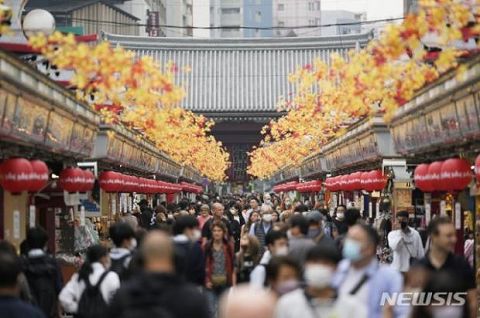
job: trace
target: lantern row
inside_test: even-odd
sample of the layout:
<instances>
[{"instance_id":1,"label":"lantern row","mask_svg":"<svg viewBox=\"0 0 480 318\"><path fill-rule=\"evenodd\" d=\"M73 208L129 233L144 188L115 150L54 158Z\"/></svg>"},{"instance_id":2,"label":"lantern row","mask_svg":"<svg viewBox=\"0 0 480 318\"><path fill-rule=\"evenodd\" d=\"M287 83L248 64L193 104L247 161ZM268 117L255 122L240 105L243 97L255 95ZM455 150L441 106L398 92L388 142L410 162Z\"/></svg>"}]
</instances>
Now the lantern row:
<instances>
[{"instance_id":1,"label":"lantern row","mask_svg":"<svg viewBox=\"0 0 480 318\"><path fill-rule=\"evenodd\" d=\"M18 194L24 192L38 192L47 186L49 178L49 169L45 162L38 160L34 160L30 161L23 158L14 158L3 161L0 165L0 185L5 190L14 194ZM202 192L202 187L184 182L180 185L161 181L126 175L112 171L105 171L100 174L99 181L100 187L107 192L119 192L128 193L132 192L149 194L160 193L174 193L182 191L194 193L198 193ZM60 173L58 181L59 188L70 193L91 191L95 183L95 176L90 170L86 170L76 167L68 167Z\"/></svg>"},{"instance_id":2,"label":"lantern row","mask_svg":"<svg viewBox=\"0 0 480 318\"><path fill-rule=\"evenodd\" d=\"M467 160L458 158L453 158L443 161L436 161L430 164L421 164L417 166L414 172L414 176L415 186L424 192L437 192L460 191L466 188L472 180L473 176L471 169L471 165ZM475 168L477 180L480 180L480 154L475 161Z\"/></svg>"},{"instance_id":3,"label":"lantern row","mask_svg":"<svg viewBox=\"0 0 480 318\"><path fill-rule=\"evenodd\" d=\"M363 190L371 192L372 191L379 191L384 189L387 183L388 179L386 176L384 176L381 170L372 170L374 171L362 172L356 172L346 175L342 175L334 177L327 178L325 182L325 186L328 190L332 192L345 191L358 191Z\"/></svg>"}]
</instances>

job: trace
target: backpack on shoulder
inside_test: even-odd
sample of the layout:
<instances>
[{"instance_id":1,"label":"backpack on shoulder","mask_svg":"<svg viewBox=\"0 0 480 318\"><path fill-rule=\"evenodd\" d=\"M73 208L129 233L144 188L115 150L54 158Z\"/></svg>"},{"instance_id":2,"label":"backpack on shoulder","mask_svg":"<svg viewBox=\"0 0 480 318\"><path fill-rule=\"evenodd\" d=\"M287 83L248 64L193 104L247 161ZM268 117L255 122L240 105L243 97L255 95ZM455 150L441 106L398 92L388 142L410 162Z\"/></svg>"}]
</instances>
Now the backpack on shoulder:
<instances>
[{"instance_id":1,"label":"backpack on shoulder","mask_svg":"<svg viewBox=\"0 0 480 318\"><path fill-rule=\"evenodd\" d=\"M101 285L106 276L108 275L109 271L105 271L100 277L98 281L95 285L91 285L89 279L85 280L86 287L81 296L79 301L77 313L75 316L77 318L89 318L104 317L107 312L108 306L102 295L100 288Z\"/></svg>"},{"instance_id":2,"label":"backpack on shoulder","mask_svg":"<svg viewBox=\"0 0 480 318\"><path fill-rule=\"evenodd\" d=\"M111 259L111 264L110 271L116 272L122 282L123 281L127 278L128 274L128 269L125 265L125 262L127 258L132 257L132 254L128 253L117 259Z\"/></svg>"}]
</instances>

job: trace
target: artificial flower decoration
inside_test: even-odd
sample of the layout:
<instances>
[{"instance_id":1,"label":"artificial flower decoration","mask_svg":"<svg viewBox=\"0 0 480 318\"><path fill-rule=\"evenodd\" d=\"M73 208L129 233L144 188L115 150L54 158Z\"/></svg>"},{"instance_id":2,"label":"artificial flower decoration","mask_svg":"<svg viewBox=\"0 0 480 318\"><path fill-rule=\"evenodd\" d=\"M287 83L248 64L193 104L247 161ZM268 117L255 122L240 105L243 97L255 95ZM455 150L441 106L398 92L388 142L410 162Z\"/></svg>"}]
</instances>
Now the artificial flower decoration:
<instances>
[{"instance_id":1,"label":"artificial flower decoration","mask_svg":"<svg viewBox=\"0 0 480 318\"><path fill-rule=\"evenodd\" d=\"M455 42L468 40L480 35L480 0L465 1L449 0L421 0L418 12L407 15L402 24L390 24L378 39L372 41L364 48L358 51L351 50L346 58L333 54L329 62L318 60L299 69L288 78L296 87L296 94L290 99L279 98L279 110L288 111L284 117L270 122L262 131L264 138L260 145L251 152L248 173L254 177L267 178L286 166L298 166L306 157L319 151L322 145L330 139L344 132L344 128L360 119L381 112L388 123L396 110L413 98L416 91L435 80L444 73L458 66L458 58L468 53L454 46ZM426 36L437 38L435 50L431 52L422 42ZM464 72L465 68L459 67L459 73Z\"/></svg>"},{"instance_id":2,"label":"artificial flower decoration","mask_svg":"<svg viewBox=\"0 0 480 318\"><path fill-rule=\"evenodd\" d=\"M76 88L78 98L87 102L102 115L103 121L110 124L122 124L141 132L156 144L158 148L166 153L182 165L191 165L211 180L222 182L225 178L225 172L229 165L229 156L221 144L208 134L213 122L184 109L178 106L185 95L183 88L175 84L175 76L178 71L177 66L172 62L162 66L157 64L152 58L145 56L136 59L133 53L120 47L113 47L106 41L93 46L77 42L72 34L65 35L56 32L50 36L38 35L30 38L30 44L51 62L61 69L75 70L70 84Z\"/></svg>"}]
</instances>

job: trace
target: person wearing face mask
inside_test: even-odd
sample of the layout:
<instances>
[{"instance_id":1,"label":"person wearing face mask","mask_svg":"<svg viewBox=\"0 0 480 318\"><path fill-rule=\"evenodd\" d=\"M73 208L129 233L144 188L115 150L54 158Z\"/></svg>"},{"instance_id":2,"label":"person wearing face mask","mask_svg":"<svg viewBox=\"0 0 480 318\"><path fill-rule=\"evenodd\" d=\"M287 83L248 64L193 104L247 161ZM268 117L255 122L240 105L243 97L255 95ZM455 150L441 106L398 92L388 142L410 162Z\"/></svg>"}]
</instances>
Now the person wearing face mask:
<instances>
[{"instance_id":1,"label":"person wearing face mask","mask_svg":"<svg viewBox=\"0 0 480 318\"><path fill-rule=\"evenodd\" d=\"M267 285L266 276L266 267L269 262L273 256L286 256L288 253L288 240L287 236L284 232L278 231L271 231L265 236L265 241L267 249L264 253L259 263L252 272L250 276L250 284L254 287L259 288L263 288Z\"/></svg>"},{"instance_id":2,"label":"person wearing face mask","mask_svg":"<svg viewBox=\"0 0 480 318\"><path fill-rule=\"evenodd\" d=\"M302 269L298 263L290 257L286 256L274 256L266 266L266 275L267 285L274 294L279 298L284 295L300 287L301 286L300 282L301 282Z\"/></svg>"},{"instance_id":3,"label":"person wearing face mask","mask_svg":"<svg viewBox=\"0 0 480 318\"><path fill-rule=\"evenodd\" d=\"M260 208L259 201L256 197L251 197L249 201L249 203L250 209L246 210L242 211L243 217L246 221L247 220L250 218L251 213L256 212L260 212Z\"/></svg>"},{"instance_id":4,"label":"person wearing face mask","mask_svg":"<svg viewBox=\"0 0 480 318\"><path fill-rule=\"evenodd\" d=\"M396 216L397 220L397 229L388 233L388 243L393 252L393 261L391 265L393 268L403 273L408 272L410 265L415 259L417 260L424 257L424 250L421 238L419 233L408 225L408 219L409 215L407 211L399 211Z\"/></svg>"},{"instance_id":5,"label":"person wearing face mask","mask_svg":"<svg viewBox=\"0 0 480 318\"><path fill-rule=\"evenodd\" d=\"M131 226L126 223L118 222L111 226L109 230L110 237L115 247L111 249L110 254L111 262L112 260L111 270L117 273L121 280L122 281L127 280L130 275L129 267L132 256L137 246L137 242L135 237L135 233Z\"/></svg>"},{"instance_id":6,"label":"person wearing face mask","mask_svg":"<svg viewBox=\"0 0 480 318\"><path fill-rule=\"evenodd\" d=\"M273 210L271 206L267 205L262 205L261 210L261 218L262 216L261 222L252 224L249 233L251 235L256 236L260 243L261 249L263 250L265 243L265 236L271 231L273 223L273 215L272 217Z\"/></svg>"},{"instance_id":7,"label":"person wearing face mask","mask_svg":"<svg viewBox=\"0 0 480 318\"><path fill-rule=\"evenodd\" d=\"M115 272L109 271L110 263L110 258L106 247L99 245L93 245L87 249L86 259L78 273L74 274L59 294L59 301L64 310L68 313L78 315L82 317L86 316L91 317L100 317L105 315L107 311L107 306L116 292L120 287L120 280L118 276ZM97 306L94 308L86 308L81 306L83 293L87 288L99 288L100 295L103 299L104 306Z\"/></svg>"},{"instance_id":8,"label":"person wearing face mask","mask_svg":"<svg viewBox=\"0 0 480 318\"><path fill-rule=\"evenodd\" d=\"M334 211L335 216L333 220L333 222L336 228L339 235L343 235L344 234L348 231L348 227L345 221L345 216L346 206L344 205L340 205L335 208L335 213Z\"/></svg>"},{"instance_id":9,"label":"person wearing face mask","mask_svg":"<svg viewBox=\"0 0 480 318\"><path fill-rule=\"evenodd\" d=\"M352 297L337 297L336 291L331 285L331 280L341 256L338 250L333 245L317 245L308 251L305 262L304 275L305 287L296 289L284 295L277 304L275 311L275 318L295 318L300 317L304 318L333 317L347 318L351 317L360 318L367 317L366 309Z\"/></svg>"},{"instance_id":10,"label":"person wearing face mask","mask_svg":"<svg viewBox=\"0 0 480 318\"><path fill-rule=\"evenodd\" d=\"M330 236L325 233L323 226L325 219L323 215L318 211L312 211L308 213L307 218L309 222L309 228L308 232L307 237L313 240L317 244L325 244L335 246L335 244L333 240Z\"/></svg>"},{"instance_id":11,"label":"person wearing face mask","mask_svg":"<svg viewBox=\"0 0 480 318\"><path fill-rule=\"evenodd\" d=\"M174 248L176 273L187 281L198 286L203 286L205 279L205 260L203 251L200 244L201 234L198 226L198 222L194 216L188 215L184 216L181 216L177 219L173 228L174 240Z\"/></svg>"},{"instance_id":12,"label":"person wearing face mask","mask_svg":"<svg viewBox=\"0 0 480 318\"><path fill-rule=\"evenodd\" d=\"M309 230L309 222L304 216L300 215L293 215L290 220L290 227L289 234L290 232L289 247L289 256L296 260L299 264L303 266L307 252L315 245L314 241L311 238L307 237Z\"/></svg>"},{"instance_id":13,"label":"person wearing face mask","mask_svg":"<svg viewBox=\"0 0 480 318\"><path fill-rule=\"evenodd\" d=\"M336 272L332 280L332 286L337 289L339 297L346 296L355 298L359 304L366 306L368 317L378 318L383 317L385 309L381 304L382 293L387 293L392 294L401 292L403 288L403 276L388 265L379 264L376 254L377 247L380 239L376 230L369 226L364 224L357 224L349 228L344 244L342 252L344 259L340 262ZM396 305L389 309L392 317L405 317L409 309L408 306L400 306Z\"/></svg>"},{"instance_id":14,"label":"person wearing face mask","mask_svg":"<svg viewBox=\"0 0 480 318\"><path fill-rule=\"evenodd\" d=\"M241 213L241 206L238 205L232 202L231 204L230 202L231 207L226 211L226 216L229 221L231 230L232 230L232 237L234 241L235 252L238 252L240 248L240 243L241 231L242 227L245 223L245 222Z\"/></svg>"}]
</instances>

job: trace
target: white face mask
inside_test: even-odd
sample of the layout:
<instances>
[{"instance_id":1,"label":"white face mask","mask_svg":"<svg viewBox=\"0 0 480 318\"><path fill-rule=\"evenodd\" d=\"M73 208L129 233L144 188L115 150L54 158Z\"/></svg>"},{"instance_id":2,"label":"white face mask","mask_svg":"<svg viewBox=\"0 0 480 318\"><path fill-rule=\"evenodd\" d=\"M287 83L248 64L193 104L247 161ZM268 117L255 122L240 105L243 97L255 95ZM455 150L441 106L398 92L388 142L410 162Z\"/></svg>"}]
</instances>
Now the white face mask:
<instances>
[{"instance_id":1,"label":"white face mask","mask_svg":"<svg viewBox=\"0 0 480 318\"><path fill-rule=\"evenodd\" d=\"M130 250L134 250L137 246L137 240L134 238L131 239Z\"/></svg>"},{"instance_id":2,"label":"white face mask","mask_svg":"<svg viewBox=\"0 0 480 318\"><path fill-rule=\"evenodd\" d=\"M196 228L193 232L193 235L192 240L194 241L198 241L201 237L201 231L197 229Z\"/></svg>"},{"instance_id":3,"label":"white face mask","mask_svg":"<svg viewBox=\"0 0 480 318\"><path fill-rule=\"evenodd\" d=\"M286 256L288 253L288 247L286 246L281 246L283 247L279 247L276 251L275 256Z\"/></svg>"},{"instance_id":4,"label":"white face mask","mask_svg":"<svg viewBox=\"0 0 480 318\"><path fill-rule=\"evenodd\" d=\"M343 220L344 218L344 212L337 212L337 214L336 218L339 220Z\"/></svg>"},{"instance_id":5,"label":"white face mask","mask_svg":"<svg viewBox=\"0 0 480 318\"><path fill-rule=\"evenodd\" d=\"M272 221L272 214L264 214L263 217L262 216L264 222L269 223Z\"/></svg>"},{"instance_id":6,"label":"white face mask","mask_svg":"<svg viewBox=\"0 0 480 318\"><path fill-rule=\"evenodd\" d=\"M333 270L329 267L324 265L316 264L312 264L310 265L306 265L304 275L305 280L308 286L319 289L322 289L329 286L331 282L331 279L333 274Z\"/></svg>"}]
</instances>

